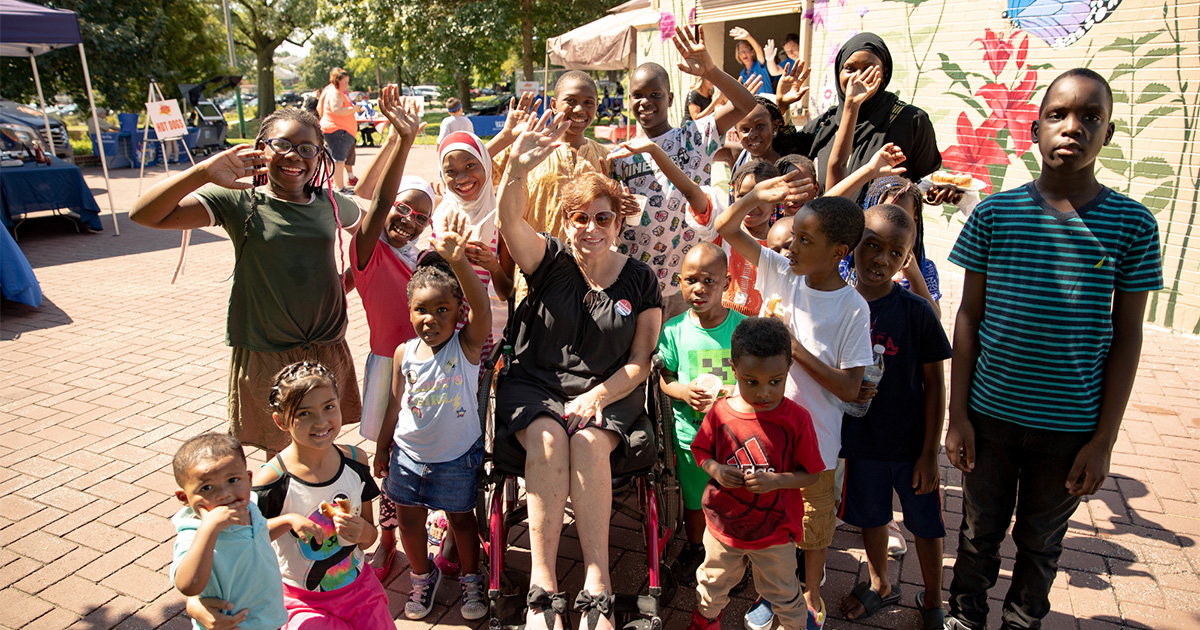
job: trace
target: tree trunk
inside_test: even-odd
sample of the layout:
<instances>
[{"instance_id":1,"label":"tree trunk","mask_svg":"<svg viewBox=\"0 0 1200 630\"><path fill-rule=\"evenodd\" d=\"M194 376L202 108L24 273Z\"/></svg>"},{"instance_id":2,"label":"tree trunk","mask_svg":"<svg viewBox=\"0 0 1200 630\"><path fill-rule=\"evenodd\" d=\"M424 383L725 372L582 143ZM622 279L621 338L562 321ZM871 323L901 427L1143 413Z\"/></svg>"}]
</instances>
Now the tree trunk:
<instances>
[{"instance_id":1,"label":"tree trunk","mask_svg":"<svg viewBox=\"0 0 1200 630\"><path fill-rule=\"evenodd\" d=\"M274 62L273 57L278 44L271 41L259 41L256 52L257 61L258 119L263 120L275 110L274 69Z\"/></svg>"},{"instance_id":2,"label":"tree trunk","mask_svg":"<svg viewBox=\"0 0 1200 630\"><path fill-rule=\"evenodd\" d=\"M534 80L533 65L532 14L532 6L533 0L523 0L523 6L521 19L522 23L522 55L524 80L529 81Z\"/></svg>"},{"instance_id":3,"label":"tree trunk","mask_svg":"<svg viewBox=\"0 0 1200 630\"><path fill-rule=\"evenodd\" d=\"M471 84L469 74L463 73L456 73L454 77L458 96L462 104L464 113L472 111L471 104L471 96L470 92Z\"/></svg>"}]
</instances>

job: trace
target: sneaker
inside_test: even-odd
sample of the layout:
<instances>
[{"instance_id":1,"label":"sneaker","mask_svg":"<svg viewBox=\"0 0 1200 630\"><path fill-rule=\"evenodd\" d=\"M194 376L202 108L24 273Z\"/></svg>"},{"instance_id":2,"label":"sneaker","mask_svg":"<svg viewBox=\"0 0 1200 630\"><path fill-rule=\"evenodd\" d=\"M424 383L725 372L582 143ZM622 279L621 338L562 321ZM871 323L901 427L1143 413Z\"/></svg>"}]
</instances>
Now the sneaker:
<instances>
[{"instance_id":1,"label":"sneaker","mask_svg":"<svg viewBox=\"0 0 1200 630\"><path fill-rule=\"evenodd\" d=\"M360 179L356 176L352 175L347 180L348 185L352 187L357 185Z\"/></svg>"},{"instance_id":2,"label":"sneaker","mask_svg":"<svg viewBox=\"0 0 1200 630\"><path fill-rule=\"evenodd\" d=\"M690 586L696 583L698 569L705 557L705 550L702 544L696 543L685 543L677 558L677 570L676 581L680 584Z\"/></svg>"},{"instance_id":3,"label":"sneaker","mask_svg":"<svg viewBox=\"0 0 1200 630\"><path fill-rule=\"evenodd\" d=\"M826 619L826 608L823 599L819 601L820 607L820 611L815 611L811 608L808 608L807 622L807 626L806 630L822 630Z\"/></svg>"},{"instance_id":4,"label":"sneaker","mask_svg":"<svg viewBox=\"0 0 1200 630\"><path fill-rule=\"evenodd\" d=\"M701 615L697 609L693 609L690 622L686 630L721 630L720 615L715 619L708 619Z\"/></svg>"},{"instance_id":5,"label":"sneaker","mask_svg":"<svg viewBox=\"0 0 1200 630\"><path fill-rule=\"evenodd\" d=\"M774 618L772 607L769 601L760 596L754 603L744 616L744 627L748 630L768 630L773 626Z\"/></svg>"},{"instance_id":6,"label":"sneaker","mask_svg":"<svg viewBox=\"0 0 1200 630\"><path fill-rule=\"evenodd\" d=\"M412 589L409 602L405 604L405 614L410 619L416 620L421 619L428 615L434 603L434 597L440 585L442 575L435 563L429 573L422 575L412 574Z\"/></svg>"},{"instance_id":7,"label":"sneaker","mask_svg":"<svg viewBox=\"0 0 1200 630\"><path fill-rule=\"evenodd\" d=\"M462 617L467 620L478 620L487 614L488 606L485 598L486 584L485 577L479 573L462 576L459 581L462 592L462 604L460 610Z\"/></svg>"}]
</instances>

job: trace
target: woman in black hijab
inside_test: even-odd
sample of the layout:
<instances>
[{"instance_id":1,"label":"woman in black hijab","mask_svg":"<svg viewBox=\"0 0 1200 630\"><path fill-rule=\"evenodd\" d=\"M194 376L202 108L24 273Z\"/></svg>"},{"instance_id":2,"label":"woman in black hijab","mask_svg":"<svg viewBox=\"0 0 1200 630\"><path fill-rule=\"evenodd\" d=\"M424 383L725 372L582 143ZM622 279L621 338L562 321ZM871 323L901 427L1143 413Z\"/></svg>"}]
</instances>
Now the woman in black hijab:
<instances>
[{"instance_id":1,"label":"woman in black hijab","mask_svg":"<svg viewBox=\"0 0 1200 630\"><path fill-rule=\"evenodd\" d=\"M935 132L927 114L919 108L901 101L896 94L885 91L892 77L893 68L891 55L884 41L873 33L860 33L848 40L840 49L836 58L838 104L807 124L798 134L800 142L809 143L803 153L818 162L818 181L824 189L830 155L843 114L845 91L855 74L875 66L881 70L881 79L878 86L859 109L853 137L853 146L845 173L850 173L869 161L882 146L890 142L898 146L907 158L904 164L907 170L904 176L917 181L941 167L941 157L936 143Z\"/></svg>"}]
</instances>

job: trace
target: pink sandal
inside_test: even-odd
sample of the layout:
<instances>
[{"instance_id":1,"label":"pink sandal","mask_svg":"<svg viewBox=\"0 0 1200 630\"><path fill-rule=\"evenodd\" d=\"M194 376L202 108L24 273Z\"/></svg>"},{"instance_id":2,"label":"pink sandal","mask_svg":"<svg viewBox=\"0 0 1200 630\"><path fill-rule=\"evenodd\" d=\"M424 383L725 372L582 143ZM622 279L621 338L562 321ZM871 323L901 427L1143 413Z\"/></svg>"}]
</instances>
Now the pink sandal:
<instances>
[{"instance_id":1,"label":"pink sandal","mask_svg":"<svg viewBox=\"0 0 1200 630\"><path fill-rule=\"evenodd\" d=\"M384 582L390 574L395 556L398 548L393 548L386 561L383 567L376 567L372 566L372 569L380 583Z\"/></svg>"},{"instance_id":2,"label":"pink sandal","mask_svg":"<svg viewBox=\"0 0 1200 630\"><path fill-rule=\"evenodd\" d=\"M453 575L459 573L460 569L460 563L450 561L443 554L443 549L445 542L449 537L448 530L440 542L438 552L434 557L434 563L443 575Z\"/></svg>"}]
</instances>

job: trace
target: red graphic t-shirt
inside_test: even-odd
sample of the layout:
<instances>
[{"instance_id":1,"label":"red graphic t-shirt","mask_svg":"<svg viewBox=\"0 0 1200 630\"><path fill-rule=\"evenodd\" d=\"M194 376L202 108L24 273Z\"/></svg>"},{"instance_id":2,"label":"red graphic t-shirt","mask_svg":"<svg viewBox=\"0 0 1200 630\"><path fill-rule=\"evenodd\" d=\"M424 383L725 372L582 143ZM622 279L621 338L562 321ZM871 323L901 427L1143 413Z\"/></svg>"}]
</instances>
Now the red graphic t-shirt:
<instances>
[{"instance_id":1,"label":"red graphic t-shirt","mask_svg":"<svg viewBox=\"0 0 1200 630\"><path fill-rule=\"evenodd\" d=\"M819 472L825 469L809 413L793 401L785 399L772 411L757 413L744 413L733 408L726 399L720 399L707 414L692 445L693 454L698 463L711 458L723 464L772 472ZM702 506L709 529L715 538L730 546L741 549L761 549L801 539L804 510L800 489L782 490L756 494L744 488L724 488L711 479L704 491Z\"/></svg>"}]
</instances>

